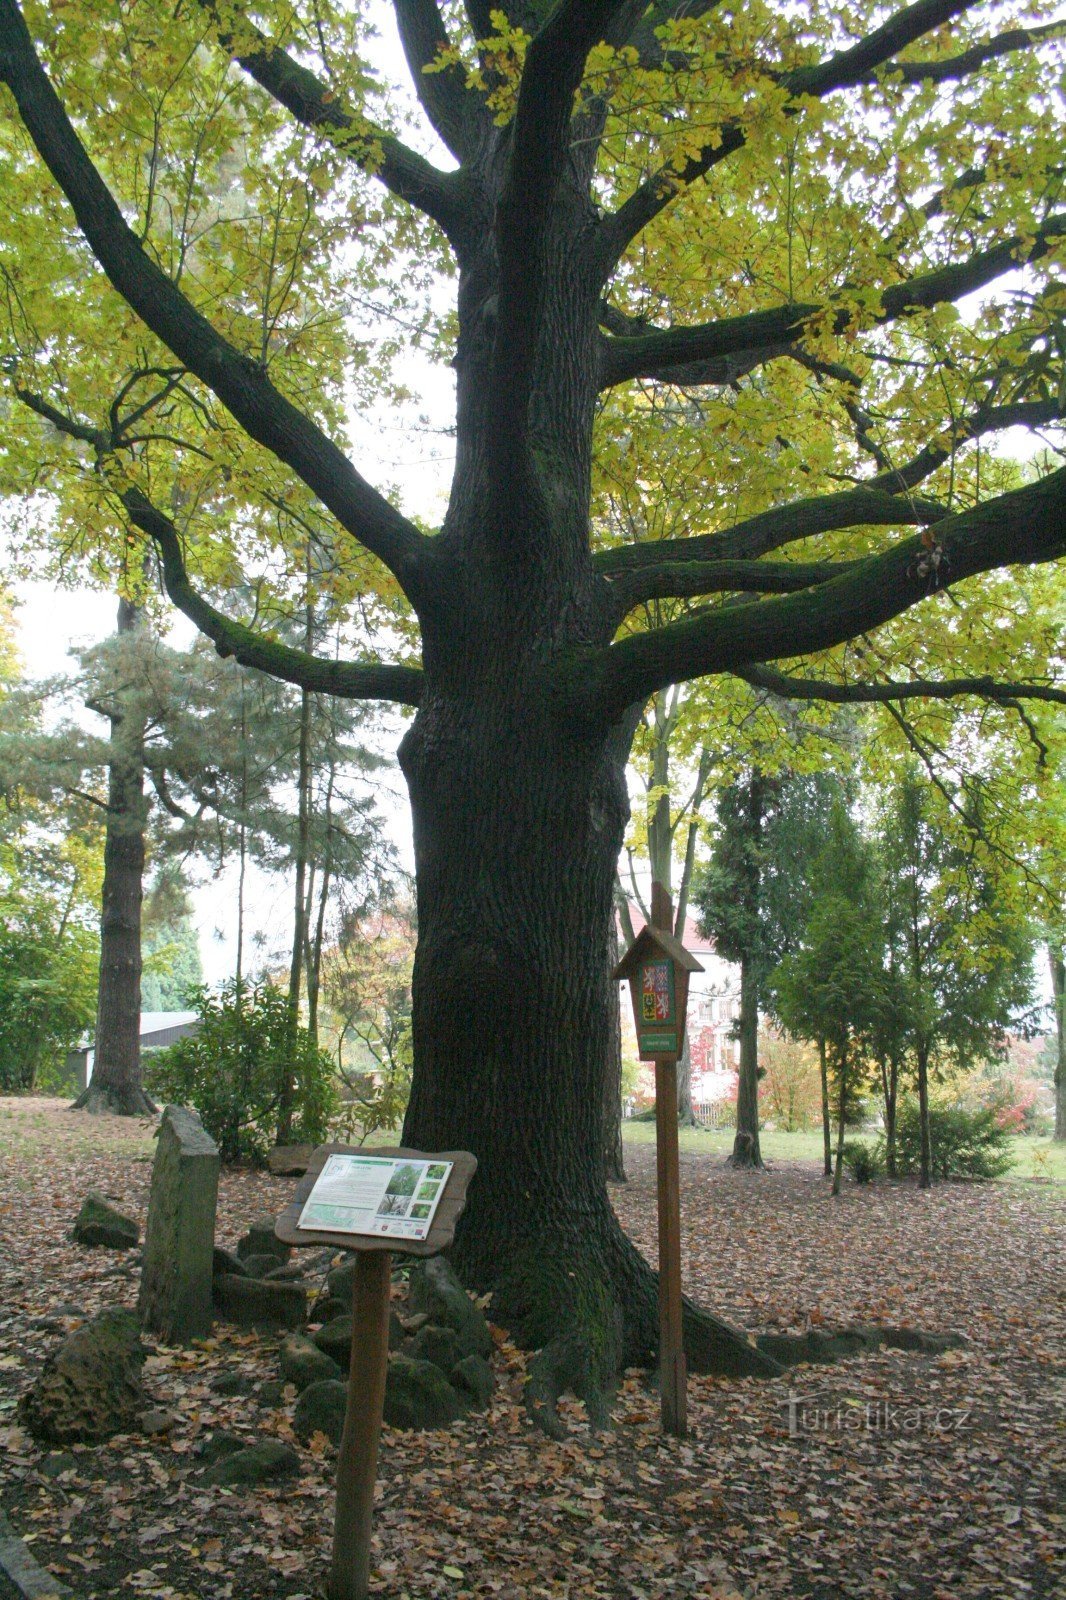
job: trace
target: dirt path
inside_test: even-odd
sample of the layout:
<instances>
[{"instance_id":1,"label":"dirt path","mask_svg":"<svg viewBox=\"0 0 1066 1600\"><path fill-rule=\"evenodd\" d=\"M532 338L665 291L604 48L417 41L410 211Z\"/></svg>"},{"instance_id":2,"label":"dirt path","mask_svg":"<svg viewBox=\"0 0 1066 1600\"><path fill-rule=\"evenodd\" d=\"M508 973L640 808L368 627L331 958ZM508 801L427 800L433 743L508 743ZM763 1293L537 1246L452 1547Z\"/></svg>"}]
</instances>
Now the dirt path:
<instances>
[{"instance_id":1,"label":"dirt path","mask_svg":"<svg viewBox=\"0 0 1066 1600\"><path fill-rule=\"evenodd\" d=\"M427 1435L385 1432L379 1498L373 1591L383 1596L573 1600L659 1600L663 1597L868 1596L872 1600L996 1600L1057 1595L1064 1573L1052 1564L1065 1532L1055 1502L1055 1397L1063 1349L1064 1215L1060 1193L1035 1185L849 1188L834 1204L816 1170L785 1166L766 1175L734 1173L709 1156L682 1156L686 1289L750 1330L869 1320L963 1331L969 1346L933 1359L889 1351L832 1368L803 1368L773 1382L693 1380L690 1393L691 1438L683 1444L659 1437L657 1397L632 1373L618 1396L615 1432L590 1438L579 1406L569 1408L572 1438L553 1444L529 1427L521 1403L523 1356L502 1340L495 1361L499 1387L491 1413ZM276 1343L218 1325L215 1339L189 1352L158 1350L146 1367L152 1395L179 1420L166 1438L122 1436L99 1448L78 1447L63 1473L13 1420L14 1404L61 1333L102 1304L136 1302L136 1268L120 1256L74 1246L68 1228L86 1190L97 1186L144 1222L153 1141L147 1126L69 1115L57 1102L0 1101L0 1479L4 1509L39 1561L85 1600L120 1594L203 1600L317 1595L331 1538L333 1454L301 1450L302 1475L287 1487L229 1494L200 1484L196 1445L214 1427L291 1439L291 1399L275 1405L258 1387L276 1378ZM232 1243L254 1215L281 1209L292 1182L245 1174L223 1175L218 1237ZM654 1157L650 1148L628 1149L631 1183L615 1192L620 1217L645 1251L654 1256ZM252 1393L223 1399L210 1386L223 1370L249 1377Z\"/></svg>"}]
</instances>

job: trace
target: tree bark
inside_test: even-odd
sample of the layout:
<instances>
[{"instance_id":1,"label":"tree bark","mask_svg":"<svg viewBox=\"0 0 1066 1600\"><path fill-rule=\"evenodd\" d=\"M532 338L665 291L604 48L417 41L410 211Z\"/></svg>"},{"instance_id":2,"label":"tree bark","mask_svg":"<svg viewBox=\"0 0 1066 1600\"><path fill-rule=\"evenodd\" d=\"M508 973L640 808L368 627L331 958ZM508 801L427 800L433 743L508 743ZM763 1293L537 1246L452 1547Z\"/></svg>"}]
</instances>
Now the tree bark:
<instances>
[{"instance_id":1,"label":"tree bark","mask_svg":"<svg viewBox=\"0 0 1066 1600\"><path fill-rule=\"evenodd\" d=\"M147 811L144 792L144 718L132 705L126 714L117 709L110 717L108 796L102 895L100 962L93 1074L88 1086L74 1103L74 1109L130 1115L152 1114L157 1109L142 1087L140 1054L141 916ZM140 610L124 598L118 603L118 635L130 634L139 626Z\"/></svg>"},{"instance_id":2,"label":"tree bark","mask_svg":"<svg viewBox=\"0 0 1066 1600\"><path fill-rule=\"evenodd\" d=\"M1056 1141L1066 1141L1066 950L1061 946L1049 946L1049 960L1054 1000L1056 1036L1056 1058L1054 1076L1055 1098L1055 1116L1054 1137Z\"/></svg>"},{"instance_id":3,"label":"tree bark","mask_svg":"<svg viewBox=\"0 0 1066 1600\"><path fill-rule=\"evenodd\" d=\"M694 1114L692 1098L692 1069L689 1031L687 1027L682 1052L677 1065L678 1115L680 1124L690 1127L695 1125L696 1120Z\"/></svg>"},{"instance_id":4,"label":"tree bark","mask_svg":"<svg viewBox=\"0 0 1066 1600\"><path fill-rule=\"evenodd\" d=\"M622 1134L622 1035L620 1001L620 984L612 980L611 987L612 999L603 1082L603 1108L604 1130L603 1146L604 1174L608 1182L626 1183ZM616 921L612 915L609 925L607 960L609 973L613 974L620 958Z\"/></svg>"},{"instance_id":5,"label":"tree bark","mask_svg":"<svg viewBox=\"0 0 1066 1600\"><path fill-rule=\"evenodd\" d=\"M898 1093L899 1063L897 1057L893 1054L881 1062L881 1071L884 1105L886 1160L886 1173L891 1178L897 1177L896 1156L896 1116Z\"/></svg>"},{"instance_id":6,"label":"tree bark","mask_svg":"<svg viewBox=\"0 0 1066 1600\"><path fill-rule=\"evenodd\" d=\"M928 1085L928 1050L922 1043L917 1050L917 1080L919 1104L920 1134L920 1165L919 1186L923 1189L928 1189L931 1185L931 1142Z\"/></svg>"},{"instance_id":7,"label":"tree bark","mask_svg":"<svg viewBox=\"0 0 1066 1600\"><path fill-rule=\"evenodd\" d=\"M758 989L753 964L745 958L741 963L741 994L738 1027L740 1058L738 1079L737 1122L733 1152L729 1160L732 1167L763 1169L759 1135L758 1088Z\"/></svg>"},{"instance_id":8,"label":"tree bark","mask_svg":"<svg viewBox=\"0 0 1066 1600\"><path fill-rule=\"evenodd\" d=\"M841 1190L848 1084L848 1059L846 1050L841 1052L838 1064L839 1078L837 1132L835 1159L831 1192L833 1196L838 1196Z\"/></svg>"},{"instance_id":9,"label":"tree bark","mask_svg":"<svg viewBox=\"0 0 1066 1600\"><path fill-rule=\"evenodd\" d=\"M288 989L289 1007L294 1039L299 1020L308 913L306 890L310 835L310 792L311 772L310 749L311 695L305 688L301 691L298 759L298 813L295 857L294 922ZM292 1070L286 1067L278 1087L278 1106L275 1142L280 1146L291 1142L295 1108L296 1083ZM310 621L306 633L311 635Z\"/></svg>"},{"instance_id":10,"label":"tree bark","mask_svg":"<svg viewBox=\"0 0 1066 1600\"><path fill-rule=\"evenodd\" d=\"M824 1169L824 1176L831 1176L833 1170L831 1124L826 1041L822 1038L818 1042L820 1069L821 1103L823 1135Z\"/></svg>"}]
</instances>

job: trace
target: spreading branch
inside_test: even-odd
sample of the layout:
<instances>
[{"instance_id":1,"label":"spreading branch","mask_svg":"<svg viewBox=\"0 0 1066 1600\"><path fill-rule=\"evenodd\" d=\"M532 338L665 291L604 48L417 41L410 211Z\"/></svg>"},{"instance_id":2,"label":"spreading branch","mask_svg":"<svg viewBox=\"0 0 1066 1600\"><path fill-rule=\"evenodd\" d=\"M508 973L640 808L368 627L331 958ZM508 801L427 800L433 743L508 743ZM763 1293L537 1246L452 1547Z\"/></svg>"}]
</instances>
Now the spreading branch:
<instances>
[{"instance_id":1,"label":"spreading branch","mask_svg":"<svg viewBox=\"0 0 1066 1600\"><path fill-rule=\"evenodd\" d=\"M351 111L316 74L259 32L244 25L241 30L240 45L244 45L250 33L257 43L254 49L241 48L235 57L241 67L303 126L320 133L397 196L433 218L450 237L458 233L464 217L463 184L460 174L443 172L393 135L372 125L368 119ZM218 35L221 46L229 52L237 42L234 35L224 29ZM426 83L419 68L417 87Z\"/></svg>"},{"instance_id":2,"label":"spreading branch","mask_svg":"<svg viewBox=\"0 0 1066 1600\"><path fill-rule=\"evenodd\" d=\"M828 582L855 566L856 562L770 562L754 560L662 561L646 568L636 568L620 574L612 581L611 589L619 621L636 606L658 599L699 597L719 593L779 594L796 592Z\"/></svg>"},{"instance_id":3,"label":"spreading branch","mask_svg":"<svg viewBox=\"0 0 1066 1600\"><path fill-rule=\"evenodd\" d=\"M675 382L699 382L699 377L684 378L684 368L691 363L712 363L743 354L746 361L762 349L765 358L784 353L803 337L806 321L832 310L832 302L825 306L812 303L784 305L700 325L659 330L632 336L602 335L601 388L606 389L633 378L669 378ZM881 310L868 320L874 327L946 302L953 302L1017 268L1022 260L1039 260L1066 231L1066 215L1050 217L1028 240L1018 234L963 260L887 287L881 293ZM841 333L854 321L855 308L840 304L833 319L833 330Z\"/></svg>"},{"instance_id":4,"label":"spreading branch","mask_svg":"<svg viewBox=\"0 0 1066 1600\"><path fill-rule=\"evenodd\" d=\"M340 524L389 567L416 608L420 599L422 554L430 542L357 472L337 445L311 420L274 387L263 368L231 345L182 293L144 249L88 155L39 61L16 0L0 0L0 80L9 86L29 135L71 206L85 238L113 286L148 327L188 369L219 397L246 432L290 467L332 512Z\"/></svg>"},{"instance_id":5,"label":"spreading branch","mask_svg":"<svg viewBox=\"0 0 1066 1600\"><path fill-rule=\"evenodd\" d=\"M1011 707L1016 700L1030 699L1066 705L1066 689L1054 685L1025 682L1002 682L987 676L938 680L916 679L904 681L842 683L787 674L772 668L751 666L739 670L734 674L752 686L781 698L849 704L899 702L911 699L953 699L969 695Z\"/></svg>"},{"instance_id":6,"label":"spreading branch","mask_svg":"<svg viewBox=\"0 0 1066 1600\"><path fill-rule=\"evenodd\" d=\"M935 593L982 572L1015 563L1038 563L1066 556L1066 471L1066 467L1029 485L942 520L931 545L914 536L859 562L844 575L804 593L708 610L644 634L632 635L602 650L574 653L565 685L595 715L614 721L629 706L668 684L829 649L885 623Z\"/></svg>"},{"instance_id":7,"label":"spreading branch","mask_svg":"<svg viewBox=\"0 0 1066 1600\"><path fill-rule=\"evenodd\" d=\"M852 48L839 53L821 63L780 74L775 80L793 100L786 114L797 115L802 97L817 98L864 82L908 46L971 7L975 0L917 0L916 4L904 8ZM668 164L645 181L601 226L597 257L601 283L606 281L629 244L675 197L743 147L747 136L736 122L727 122L717 131L716 139L687 161L680 170Z\"/></svg>"},{"instance_id":8,"label":"spreading branch","mask_svg":"<svg viewBox=\"0 0 1066 1600\"><path fill-rule=\"evenodd\" d=\"M442 67L441 59L451 46L436 0L393 0L400 38L416 93L429 120L444 143L460 162L468 155L471 133L478 124L487 125L491 120L479 97L467 86L462 68L454 62Z\"/></svg>"},{"instance_id":9,"label":"spreading branch","mask_svg":"<svg viewBox=\"0 0 1066 1600\"><path fill-rule=\"evenodd\" d=\"M892 63L891 76L908 85L954 81L971 74L993 60L1066 37L1066 23L1056 22L1033 28L1018 28L1007 30L952 57L926 61L910 60ZM871 83L886 73L870 74L863 81Z\"/></svg>"},{"instance_id":10,"label":"spreading branch","mask_svg":"<svg viewBox=\"0 0 1066 1600\"><path fill-rule=\"evenodd\" d=\"M214 643L219 654L310 691L347 698L385 700L417 707L420 701L423 675L419 668L324 659L266 638L244 625L226 617L200 595L189 581L178 531L173 521L152 504L139 488L131 487L122 490L119 497L131 522L154 541L160 555L164 587L170 600Z\"/></svg>"}]
</instances>

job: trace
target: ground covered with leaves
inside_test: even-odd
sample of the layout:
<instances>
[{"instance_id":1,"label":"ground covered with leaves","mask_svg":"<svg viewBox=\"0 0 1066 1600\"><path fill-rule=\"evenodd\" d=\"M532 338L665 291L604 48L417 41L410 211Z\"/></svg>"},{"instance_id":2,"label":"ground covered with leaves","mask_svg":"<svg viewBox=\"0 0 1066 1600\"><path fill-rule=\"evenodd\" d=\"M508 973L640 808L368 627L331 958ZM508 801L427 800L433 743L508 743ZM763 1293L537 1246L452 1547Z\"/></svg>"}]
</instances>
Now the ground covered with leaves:
<instances>
[{"instance_id":1,"label":"ground covered with leaves","mask_svg":"<svg viewBox=\"0 0 1066 1600\"><path fill-rule=\"evenodd\" d=\"M563 1403L571 1436L556 1444L531 1427L521 1401L525 1359L499 1331L492 1410L435 1432L383 1434L371 1591L382 1596L571 1600L864 1596L876 1600L994 1600L1061 1593L1064 1523L1054 1439L1062 1385L1064 1247L1062 1188L1030 1183L943 1186L925 1195L909 1185L851 1186L834 1202L815 1166L781 1164L767 1174L731 1172L716 1155L682 1154L686 1292L752 1331L875 1322L963 1332L969 1343L935 1358L889 1349L832 1367L801 1367L774 1381L692 1379L688 1441L661 1436L657 1400L641 1373L627 1374L614 1411L614 1431L590 1434L580 1405ZM144 1225L153 1145L149 1125L69 1114L59 1102L1 1100L0 1105L0 1464L3 1510L41 1564L84 1600L120 1594L204 1600L309 1599L322 1591L332 1532L334 1453L321 1435L305 1450L292 1435L293 1390L277 1395L277 1341L217 1324L214 1337L186 1351L154 1346L144 1374L154 1404L173 1415L170 1431L56 1452L41 1448L18 1424L14 1407L56 1342L88 1313L137 1300L137 1265L117 1252L74 1245L69 1227L87 1190L98 1188ZM204 1485L198 1449L218 1428L296 1445L300 1477L246 1492ZM294 1181L235 1171L221 1177L218 1242L232 1245L253 1217L281 1210ZM654 1259L654 1150L629 1148L630 1183L614 1191L621 1221ZM224 1373L245 1380L243 1395L217 1393Z\"/></svg>"}]
</instances>

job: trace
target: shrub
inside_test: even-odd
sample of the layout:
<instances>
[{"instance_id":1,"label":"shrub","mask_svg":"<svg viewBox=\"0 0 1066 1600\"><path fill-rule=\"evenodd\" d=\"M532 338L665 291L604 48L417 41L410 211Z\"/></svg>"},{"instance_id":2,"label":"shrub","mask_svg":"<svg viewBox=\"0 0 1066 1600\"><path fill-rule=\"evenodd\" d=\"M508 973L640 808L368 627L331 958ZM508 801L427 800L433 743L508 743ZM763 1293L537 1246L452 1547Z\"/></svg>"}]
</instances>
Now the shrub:
<instances>
[{"instance_id":1,"label":"shrub","mask_svg":"<svg viewBox=\"0 0 1066 1600\"><path fill-rule=\"evenodd\" d=\"M846 1140L843 1147L844 1164L856 1183L865 1184L882 1175L885 1169L885 1158L883 1149L880 1144L870 1144L860 1140Z\"/></svg>"},{"instance_id":2,"label":"shrub","mask_svg":"<svg viewBox=\"0 0 1066 1600\"><path fill-rule=\"evenodd\" d=\"M282 1085L288 1074L294 1085L293 1138L322 1143L337 1105L333 1064L329 1055L315 1046L306 1028L294 1024L286 996L269 982L256 985L228 983L216 994L197 989L193 1000L200 1019L199 1032L145 1058L145 1082L151 1093L168 1102L195 1106L208 1133L217 1141L223 1161L261 1160L275 1140Z\"/></svg>"},{"instance_id":3,"label":"shrub","mask_svg":"<svg viewBox=\"0 0 1066 1600\"><path fill-rule=\"evenodd\" d=\"M991 1179L1002 1175L1011 1167L1010 1131L998 1123L996 1109L988 1107L970 1110L958 1105L930 1106L931 1176L939 1180L954 1178ZM916 1173L920 1168L920 1122L918 1105L911 1100L900 1105L896 1123L896 1146L897 1170L902 1174Z\"/></svg>"}]
</instances>

